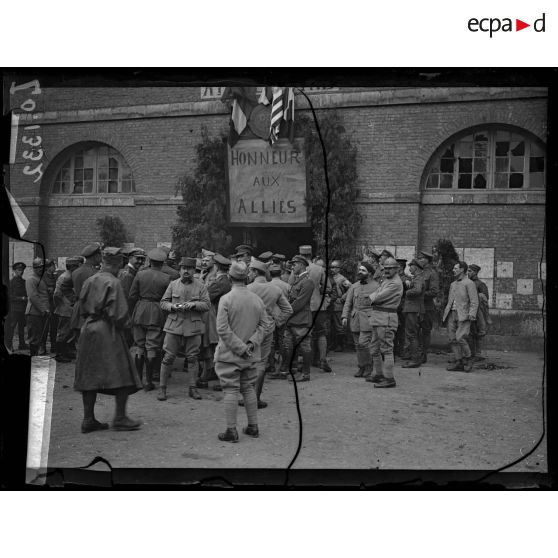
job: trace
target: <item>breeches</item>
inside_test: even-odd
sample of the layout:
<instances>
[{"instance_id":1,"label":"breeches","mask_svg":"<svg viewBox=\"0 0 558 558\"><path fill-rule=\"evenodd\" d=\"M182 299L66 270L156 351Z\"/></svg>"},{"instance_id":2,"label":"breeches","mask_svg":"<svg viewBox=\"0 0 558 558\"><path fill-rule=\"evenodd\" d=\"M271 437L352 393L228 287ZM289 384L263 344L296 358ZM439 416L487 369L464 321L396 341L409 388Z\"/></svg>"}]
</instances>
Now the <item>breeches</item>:
<instances>
[{"instance_id":1,"label":"breeches","mask_svg":"<svg viewBox=\"0 0 558 558\"><path fill-rule=\"evenodd\" d=\"M371 354L373 358L383 355L393 354L395 333L396 329L389 326L373 326L373 336L371 346Z\"/></svg>"},{"instance_id":2,"label":"breeches","mask_svg":"<svg viewBox=\"0 0 558 558\"><path fill-rule=\"evenodd\" d=\"M221 386L224 391L242 391L255 382L257 378L257 367L255 362L239 363L235 363L215 361L215 371L220 380Z\"/></svg>"},{"instance_id":3,"label":"breeches","mask_svg":"<svg viewBox=\"0 0 558 558\"><path fill-rule=\"evenodd\" d=\"M174 363L174 361L183 343L184 343L185 360L197 360L199 354L201 342L201 334L192 336L184 337L180 335L170 333L166 333L165 336L163 346L164 355L163 360L163 364L169 365Z\"/></svg>"},{"instance_id":4,"label":"breeches","mask_svg":"<svg viewBox=\"0 0 558 558\"><path fill-rule=\"evenodd\" d=\"M309 328L304 326L300 327L294 326L296 327L286 327L284 337L285 346L285 350L292 352L294 347L305 335L308 331ZM304 352L305 351L311 352L311 335L306 335L306 336L299 346L300 350Z\"/></svg>"},{"instance_id":5,"label":"breeches","mask_svg":"<svg viewBox=\"0 0 558 558\"><path fill-rule=\"evenodd\" d=\"M156 326L150 326L134 325L132 329L134 344L139 350L140 354L146 353L148 357L156 357L160 352L163 339L163 333L162 329Z\"/></svg>"}]
</instances>

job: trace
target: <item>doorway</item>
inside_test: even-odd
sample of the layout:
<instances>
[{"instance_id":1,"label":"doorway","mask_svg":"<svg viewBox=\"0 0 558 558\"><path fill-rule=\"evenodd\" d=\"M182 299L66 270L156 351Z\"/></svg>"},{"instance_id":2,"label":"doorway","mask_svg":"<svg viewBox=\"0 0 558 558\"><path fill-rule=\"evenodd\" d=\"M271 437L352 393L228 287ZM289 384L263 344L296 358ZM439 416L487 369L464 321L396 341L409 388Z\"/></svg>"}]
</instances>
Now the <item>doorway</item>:
<instances>
[{"instance_id":1,"label":"doorway","mask_svg":"<svg viewBox=\"0 0 558 558\"><path fill-rule=\"evenodd\" d=\"M312 231L311 227L270 227L236 228L230 228L233 240L233 246L246 243L254 246L254 255L256 256L266 251L270 251L283 254L289 258L298 253L298 249L300 245L307 244L312 245L314 254L314 247L312 243Z\"/></svg>"}]
</instances>

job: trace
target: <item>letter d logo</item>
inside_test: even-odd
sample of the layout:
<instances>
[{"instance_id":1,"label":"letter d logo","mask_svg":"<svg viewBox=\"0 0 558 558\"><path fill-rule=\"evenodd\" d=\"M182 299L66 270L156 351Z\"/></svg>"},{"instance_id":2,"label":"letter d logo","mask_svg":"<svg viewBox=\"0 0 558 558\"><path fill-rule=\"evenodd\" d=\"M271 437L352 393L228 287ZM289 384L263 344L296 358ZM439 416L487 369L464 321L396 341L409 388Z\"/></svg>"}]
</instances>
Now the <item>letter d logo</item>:
<instances>
[{"instance_id":1,"label":"letter d logo","mask_svg":"<svg viewBox=\"0 0 558 558\"><path fill-rule=\"evenodd\" d=\"M545 32L545 13L543 13L541 18L538 19L534 21L533 27L536 32Z\"/></svg>"}]
</instances>

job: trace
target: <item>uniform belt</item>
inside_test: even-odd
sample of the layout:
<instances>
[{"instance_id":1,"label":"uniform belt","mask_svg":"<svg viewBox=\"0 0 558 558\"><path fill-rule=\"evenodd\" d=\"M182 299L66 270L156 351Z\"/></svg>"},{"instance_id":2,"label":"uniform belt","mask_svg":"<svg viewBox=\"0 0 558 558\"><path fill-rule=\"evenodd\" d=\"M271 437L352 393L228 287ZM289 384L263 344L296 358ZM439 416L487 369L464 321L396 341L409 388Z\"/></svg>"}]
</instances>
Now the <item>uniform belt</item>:
<instances>
[{"instance_id":1,"label":"uniform belt","mask_svg":"<svg viewBox=\"0 0 558 558\"><path fill-rule=\"evenodd\" d=\"M375 311L377 311L389 313L397 313L397 308L390 308L378 306L374 306L371 308Z\"/></svg>"},{"instance_id":2,"label":"uniform belt","mask_svg":"<svg viewBox=\"0 0 558 558\"><path fill-rule=\"evenodd\" d=\"M146 301L159 303L160 301L160 299L143 297L140 297L140 301Z\"/></svg>"}]
</instances>

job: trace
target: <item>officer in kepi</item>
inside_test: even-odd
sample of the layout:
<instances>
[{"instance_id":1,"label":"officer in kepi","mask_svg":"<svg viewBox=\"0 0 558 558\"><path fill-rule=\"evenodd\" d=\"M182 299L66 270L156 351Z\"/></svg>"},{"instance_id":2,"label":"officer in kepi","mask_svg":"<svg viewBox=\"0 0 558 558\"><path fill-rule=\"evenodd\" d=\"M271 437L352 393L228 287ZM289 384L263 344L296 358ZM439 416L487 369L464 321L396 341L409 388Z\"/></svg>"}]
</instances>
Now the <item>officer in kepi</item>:
<instances>
[{"instance_id":1,"label":"officer in kepi","mask_svg":"<svg viewBox=\"0 0 558 558\"><path fill-rule=\"evenodd\" d=\"M168 286L160 303L162 310L169 313L164 326L165 335L163 347L164 354L160 374L160 387L157 399L164 402L167 398L167 380L172 370L172 366L180 348L183 342L186 362L186 368L189 375L189 397L196 399L202 398L196 388L196 383L198 368L198 359L204 326L202 314L210 310L210 299L205 285L198 279L194 277L196 266L196 258L183 257L180 263L180 278L171 282Z\"/></svg>"}]
</instances>

